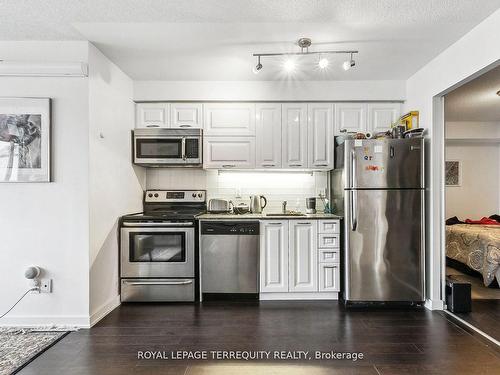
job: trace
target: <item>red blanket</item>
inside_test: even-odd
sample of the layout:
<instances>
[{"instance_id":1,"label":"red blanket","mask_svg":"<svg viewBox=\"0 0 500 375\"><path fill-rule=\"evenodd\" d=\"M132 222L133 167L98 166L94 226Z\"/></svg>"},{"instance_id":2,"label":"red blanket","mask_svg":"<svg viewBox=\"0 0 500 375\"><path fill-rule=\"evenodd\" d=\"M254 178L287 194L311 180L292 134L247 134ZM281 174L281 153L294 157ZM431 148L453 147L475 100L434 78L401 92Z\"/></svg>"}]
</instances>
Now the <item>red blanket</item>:
<instances>
[{"instance_id":1,"label":"red blanket","mask_svg":"<svg viewBox=\"0 0 500 375\"><path fill-rule=\"evenodd\" d=\"M487 217L483 217L483 218L479 220L475 220L467 219L466 218L465 223L470 224L492 225L500 225L500 222L497 221L493 219Z\"/></svg>"}]
</instances>

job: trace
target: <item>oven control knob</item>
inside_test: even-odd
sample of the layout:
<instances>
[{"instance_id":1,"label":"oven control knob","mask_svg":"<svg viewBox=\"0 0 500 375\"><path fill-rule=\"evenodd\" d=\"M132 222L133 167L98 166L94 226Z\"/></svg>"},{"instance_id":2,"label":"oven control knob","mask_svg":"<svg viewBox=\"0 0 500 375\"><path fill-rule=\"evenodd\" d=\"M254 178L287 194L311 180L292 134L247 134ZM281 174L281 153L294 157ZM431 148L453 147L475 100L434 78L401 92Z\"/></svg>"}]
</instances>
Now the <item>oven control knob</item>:
<instances>
[{"instance_id":1,"label":"oven control knob","mask_svg":"<svg viewBox=\"0 0 500 375\"><path fill-rule=\"evenodd\" d=\"M154 194L150 193L149 192L148 197L152 198L150 197L153 197L153 195Z\"/></svg>"},{"instance_id":2,"label":"oven control knob","mask_svg":"<svg viewBox=\"0 0 500 375\"><path fill-rule=\"evenodd\" d=\"M198 197L201 198L202 198L202 193L198 193Z\"/></svg>"},{"instance_id":3,"label":"oven control knob","mask_svg":"<svg viewBox=\"0 0 500 375\"><path fill-rule=\"evenodd\" d=\"M154 196L156 198L158 198L159 197L158 193L155 193Z\"/></svg>"},{"instance_id":4,"label":"oven control knob","mask_svg":"<svg viewBox=\"0 0 500 375\"><path fill-rule=\"evenodd\" d=\"M196 193L192 193L192 197L195 198L196 198Z\"/></svg>"}]
</instances>

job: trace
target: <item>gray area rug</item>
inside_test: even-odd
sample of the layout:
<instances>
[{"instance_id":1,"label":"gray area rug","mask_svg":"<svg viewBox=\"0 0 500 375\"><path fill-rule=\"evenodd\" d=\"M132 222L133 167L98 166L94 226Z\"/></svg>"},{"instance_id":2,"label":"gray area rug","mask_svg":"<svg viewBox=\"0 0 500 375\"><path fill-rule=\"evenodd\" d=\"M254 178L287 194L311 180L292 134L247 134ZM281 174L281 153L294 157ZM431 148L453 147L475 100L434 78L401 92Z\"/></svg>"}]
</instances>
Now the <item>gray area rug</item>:
<instances>
[{"instance_id":1,"label":"gray area rug","mask_svg":"<svg viewBox=\"0 0 500 375\"><path fill-rule=\"evenodd\" d=\"M0 328L0 375L7 375L14 374L46 349L51 346L68 333L67 331L37 331L33 329L5 328Z\"/></svg>"}]
</instances>

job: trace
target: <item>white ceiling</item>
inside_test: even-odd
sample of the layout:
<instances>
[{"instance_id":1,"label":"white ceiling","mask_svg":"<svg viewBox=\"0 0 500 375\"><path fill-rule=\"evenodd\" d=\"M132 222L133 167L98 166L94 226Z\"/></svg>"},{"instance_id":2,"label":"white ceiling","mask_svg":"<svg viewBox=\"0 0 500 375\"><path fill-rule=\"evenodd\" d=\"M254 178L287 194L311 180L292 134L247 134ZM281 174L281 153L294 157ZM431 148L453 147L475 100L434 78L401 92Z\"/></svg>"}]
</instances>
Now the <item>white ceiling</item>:
<instances>
[{"instance_id":1,"label":"white ceiling","mask_svg":"<svg viewBox=\"0 0 500 375\"><path fill-rule=\"evenodd\" d=\"M500 88L500 65L486 73L466 84L458 88L445 96L445 117L446 121L462 121L485 122L498 122L500 125L500 97L496 93Z\"/></svg>"},{"instance_id":2,"label":"white ceiling","mask_svg":"<svg viewBox=\"0 0 500 375\"><path fill-rule=\"evenodd\" d=\"M301 68L291 78L315 80L359 80L406 79L443 50L500 7L500 0L481 0L481 6L473 0L176 0L0 0L2 19L0 26L0 40L90 40L135 80L278 80L288 78L282 74L280 59L272 61L263 60L264 70L257 76L250 71L257 61L250 54L257 52L292 51L299 50L294 43L299 37L311 37L314 44L311 50L332 49L358 49L357 68L344 73L339 66L345 58L337 55L331 62L331 69L323 73L314 68L314 57L301 58Z\"/></svg>"}]
</instances>

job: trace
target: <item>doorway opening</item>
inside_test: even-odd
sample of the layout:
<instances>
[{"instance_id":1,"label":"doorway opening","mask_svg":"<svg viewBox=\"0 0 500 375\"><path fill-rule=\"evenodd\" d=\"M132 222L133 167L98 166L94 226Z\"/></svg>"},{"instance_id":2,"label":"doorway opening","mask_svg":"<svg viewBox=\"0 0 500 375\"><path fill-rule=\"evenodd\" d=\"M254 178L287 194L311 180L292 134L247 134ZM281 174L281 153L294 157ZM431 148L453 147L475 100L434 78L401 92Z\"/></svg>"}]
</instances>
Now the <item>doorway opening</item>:
<instances>
[{"instance_id":1,"label":"doorway opening","mask_svg":"<svg viewBox=\"0 0 500 375\"><path fill-rule=\"evenodd\" d=\"M494 340L500 341L500 327L498 323L500 316L500 128L500 66L496 66L456 88L444 94L444 213L446 221L444 227L444 274L447 280L471 286L471 312L453 312L456 317L484 333Z\"/></svg>"}]
</instances>

